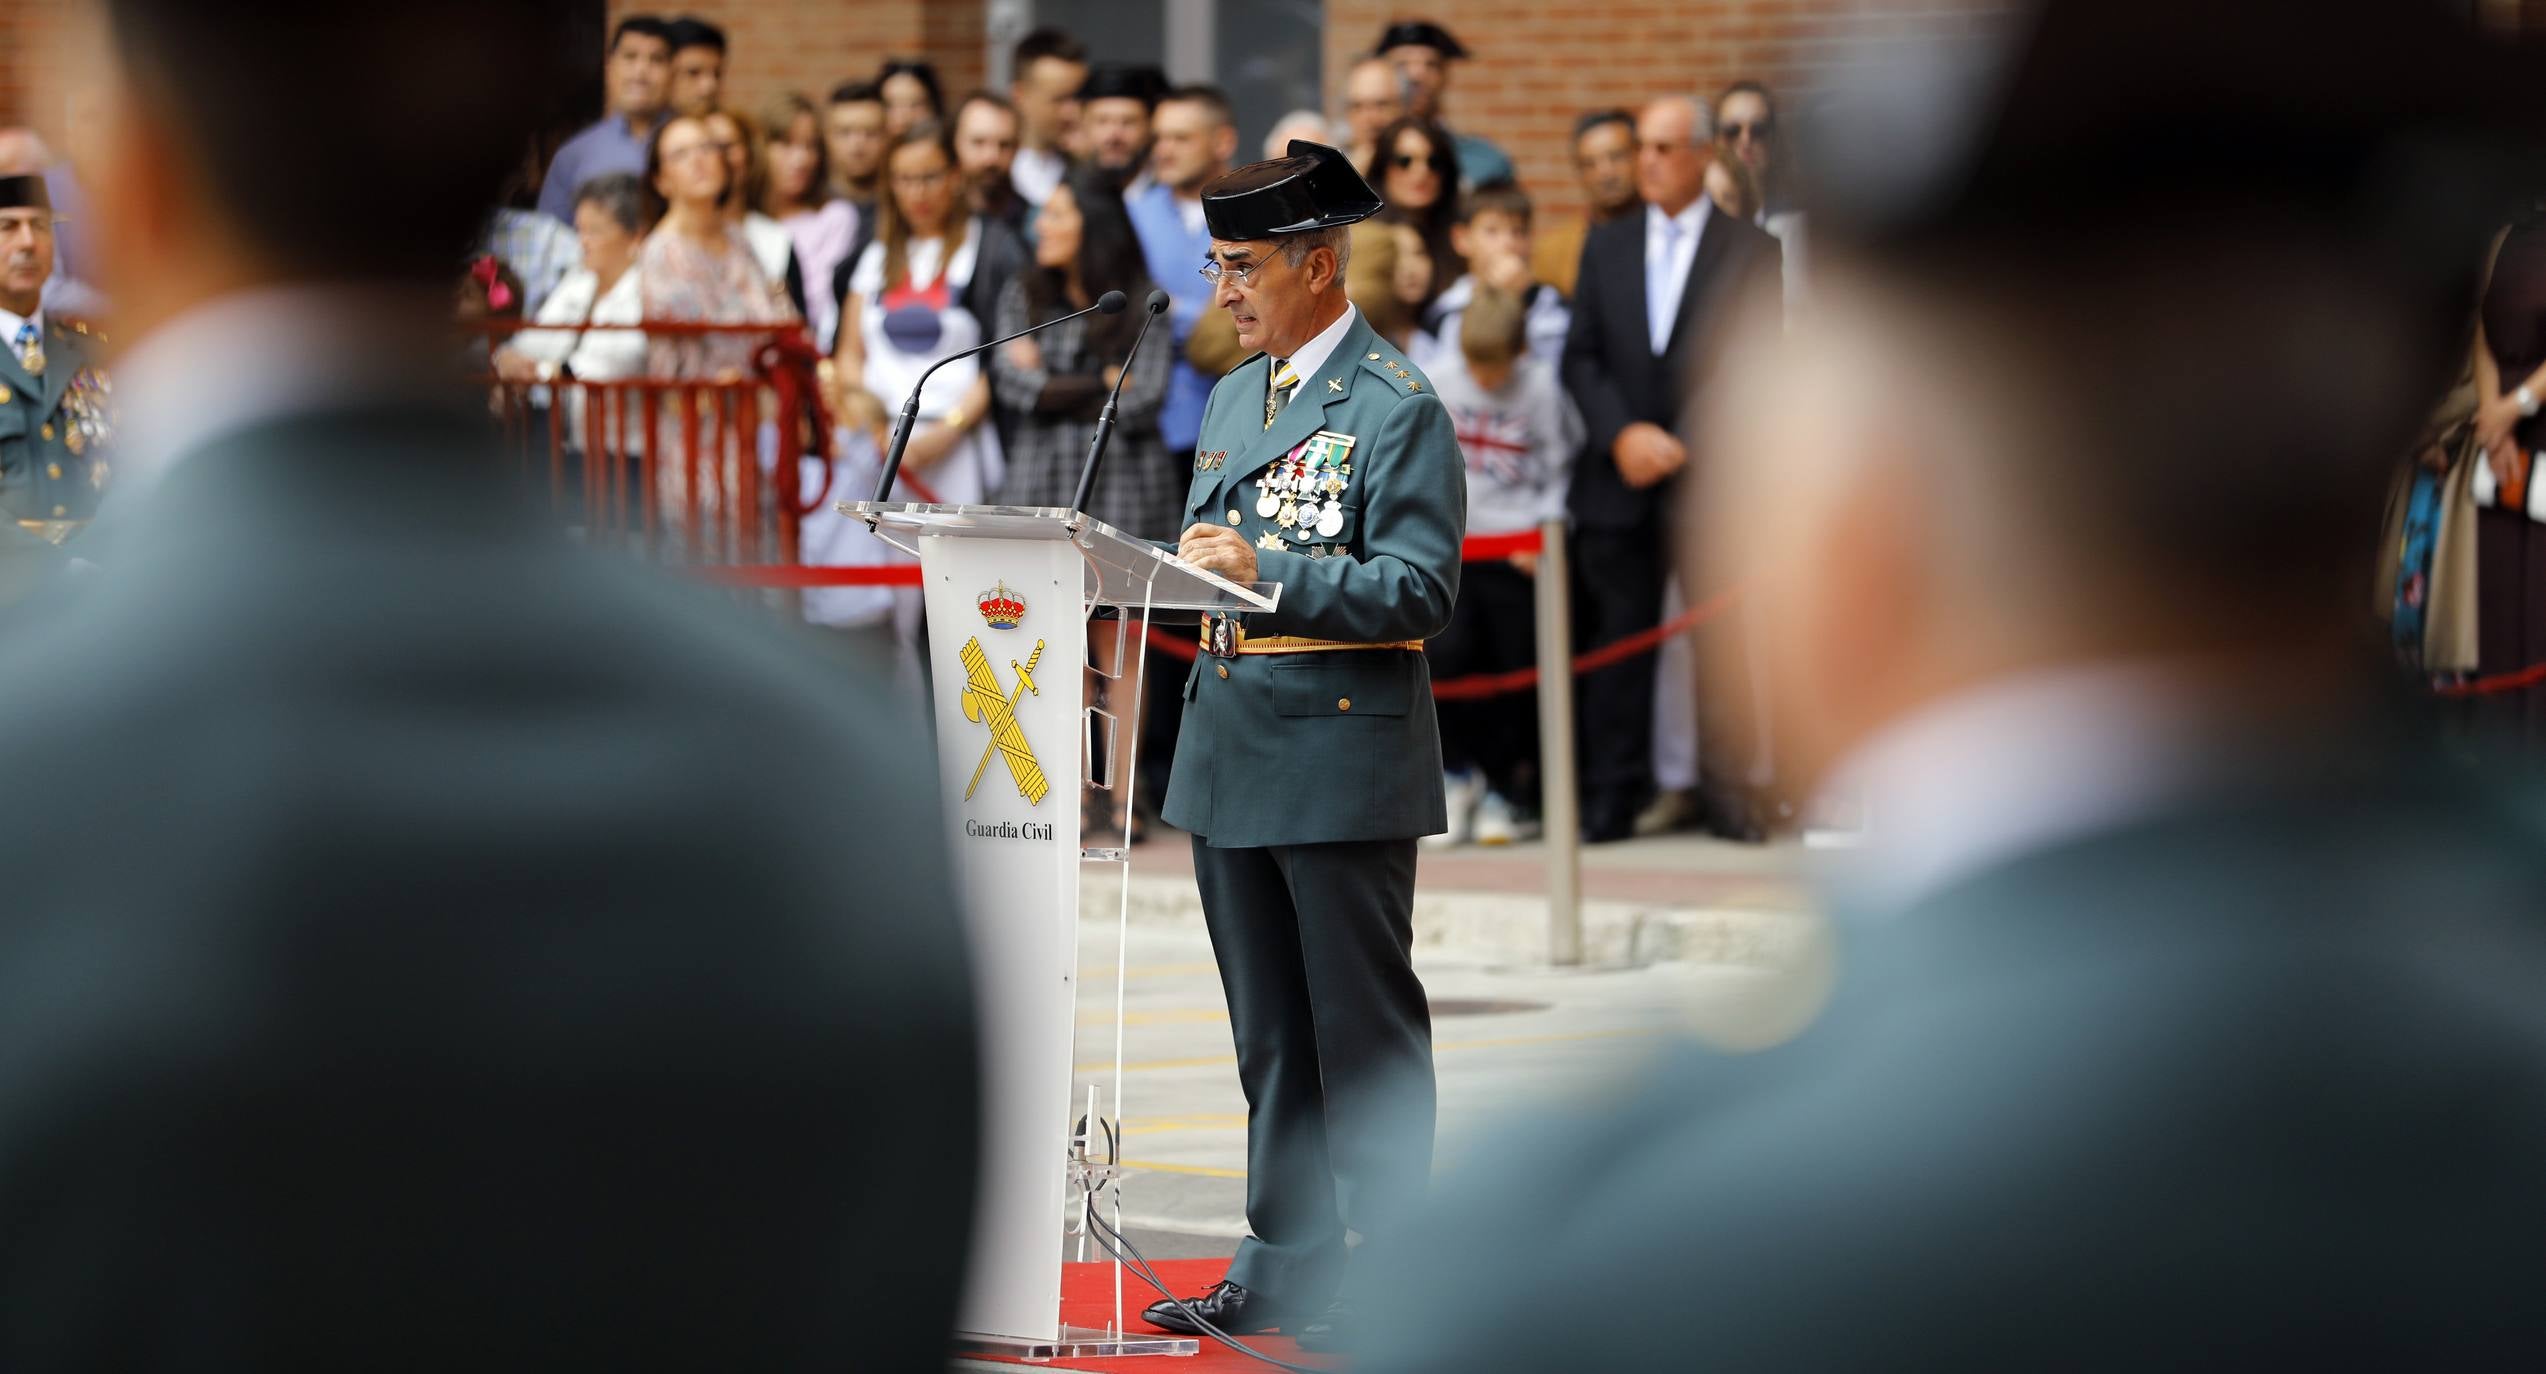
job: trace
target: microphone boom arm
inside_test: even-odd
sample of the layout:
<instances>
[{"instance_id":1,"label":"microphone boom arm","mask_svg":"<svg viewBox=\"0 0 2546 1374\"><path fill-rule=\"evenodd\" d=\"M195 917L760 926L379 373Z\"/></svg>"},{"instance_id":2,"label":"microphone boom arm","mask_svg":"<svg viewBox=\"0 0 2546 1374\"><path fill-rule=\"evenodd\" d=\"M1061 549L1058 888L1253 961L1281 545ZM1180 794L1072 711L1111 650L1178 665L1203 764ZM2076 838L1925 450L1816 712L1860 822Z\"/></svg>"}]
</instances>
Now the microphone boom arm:
<instances>
[{"instance_id":1,"label":"microphone boom arm","mask_svg":"<svg viewBox=\"0 0 2546 1374\"><path fill-rule=\"evenodd\" d=\"M1120 291L1109 291L1091 307L1041 323L945 357L926 369L904 403L895 422L873 499L878 505L888 501L915 424L925 387L936 371L953 362L982 353L1056 325L1094 313L1119 314L1126 300Z\"/></svg>"}]
</instances>

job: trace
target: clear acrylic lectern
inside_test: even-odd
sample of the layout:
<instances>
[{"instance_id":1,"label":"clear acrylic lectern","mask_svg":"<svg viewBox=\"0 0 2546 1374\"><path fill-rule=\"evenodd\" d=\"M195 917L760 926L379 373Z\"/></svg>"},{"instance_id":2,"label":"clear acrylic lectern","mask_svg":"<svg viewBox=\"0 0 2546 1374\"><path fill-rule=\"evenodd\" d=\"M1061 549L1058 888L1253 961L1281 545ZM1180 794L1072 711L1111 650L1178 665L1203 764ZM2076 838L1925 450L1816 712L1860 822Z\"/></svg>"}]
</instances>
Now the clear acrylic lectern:
<instances>
[{"instance_id":1,"label":"clear acrylic lectern","mask_svg":"<svg viewBox=\"0 0 2546 1374\"><path fill-rule=\"evenodd\" d=\"M1094 1193L1120 1226L1119 1142L1122 1115L1123 1001L1129 891L1124 882L1117 917L1111 1100L1073 1105L1079 894L1083 863L1129 864L1125 848L1082 849L1078 784L1096 785L1128 815L1134 785L1144 654L1129 651L1157 611L1269 611L1279 602L1278 585L1236 585L1085 516L1061 509L853 502L837 507L921 561L947 833L963 881L982 1027L985 1133L972 1262L957 1325L959 1347L1033 1359L1195 1353L1194 1339L1126 1331L1121 1263L1115 1264L1113 1318L1106 1327L1064 1326L1059 1317L1064 1231ZM1110 607L1129 699L1115 698L1129 733L1094 699L1086 649L1097 610Z\"/></svg>"}]
</instances>

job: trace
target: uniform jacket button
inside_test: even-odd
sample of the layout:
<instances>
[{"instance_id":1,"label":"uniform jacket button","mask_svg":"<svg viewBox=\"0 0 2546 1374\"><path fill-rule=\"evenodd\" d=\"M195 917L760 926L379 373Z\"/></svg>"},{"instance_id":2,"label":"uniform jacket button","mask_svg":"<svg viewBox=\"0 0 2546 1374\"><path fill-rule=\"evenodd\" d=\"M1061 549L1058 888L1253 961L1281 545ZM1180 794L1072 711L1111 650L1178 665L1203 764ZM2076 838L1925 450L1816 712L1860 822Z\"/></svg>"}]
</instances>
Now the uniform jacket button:
<instances>
[{"instance_id":1,"label":"uniform jacket button","mask_svg":"<svg viewBox=\"0 0 2546 1374\"><path fill-rule=\"evenodd\" d=\"M1351 702L1349 698L1340 698L1338 702L1338 710L1341 712L1348 712L1351 708Z\"/></svg>"},{"instance_id":2,"label":"uniform jacket button","mask_svg":"<svg viewBox=\"0 0 2546 1374\"><path fill-rule=\"evenodd\" d=\"M1225 664L1217 665L1216 671L1219 678L1225 680L1229 678L1230 674L1228 667Z\"/></svg>"},{"instance_id":3,"label":"uniform jacket button","mask_svg":"<svg viewBox=\"0 0 2546 1374\"><path fill-rule=\"evenodd\" d=\"M1234 527L1241 523L1241 515L1239 511L1232 509L1226 513L1226 520L1229 525Z\"/></svg>"}]
</instances>

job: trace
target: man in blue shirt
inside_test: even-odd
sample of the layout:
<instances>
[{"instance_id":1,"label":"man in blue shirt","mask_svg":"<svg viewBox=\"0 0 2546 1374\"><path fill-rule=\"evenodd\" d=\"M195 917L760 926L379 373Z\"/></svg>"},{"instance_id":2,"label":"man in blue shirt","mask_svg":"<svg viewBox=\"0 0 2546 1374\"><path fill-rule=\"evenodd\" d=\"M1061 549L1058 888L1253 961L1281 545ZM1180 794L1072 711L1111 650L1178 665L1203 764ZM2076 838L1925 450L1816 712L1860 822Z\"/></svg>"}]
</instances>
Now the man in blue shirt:
<instances>
[{"instance_id":1,"label":"man in blue shirt","mask_svg":"<svg viewBox=\"0 0 2546 1374\"><path fill-rule=\"evenodd\" d=\"M1170 293L1175 345L1179 354L1158 423L1169 452L1189 452L1198 438L1204 408L1216 377L1206 376L1182 356L1213 294L1198 274L1212 243L1200 200L1203 187L1229 170L1239 140L1227 96L1213 86L1180 87L1159 102L1152 121L1151 181L1126 195L1126 205L1153 281Z\"/></svg>"},{"instance_id":2,"label":"man in blue shirt","mask_svg":"<svg viewBox=\"0 0 2546 1374\"><path fill-rule=\"evenodd\" d=\"M650 16L633 16L618 24L604 65L611 112L567 141L552 159L538 202L539 210L571 226L578 188L591 178L614 173L644 174L648 141L665 115L669 93L672 32L666 21Z\"/></svg>"}]
</instances>

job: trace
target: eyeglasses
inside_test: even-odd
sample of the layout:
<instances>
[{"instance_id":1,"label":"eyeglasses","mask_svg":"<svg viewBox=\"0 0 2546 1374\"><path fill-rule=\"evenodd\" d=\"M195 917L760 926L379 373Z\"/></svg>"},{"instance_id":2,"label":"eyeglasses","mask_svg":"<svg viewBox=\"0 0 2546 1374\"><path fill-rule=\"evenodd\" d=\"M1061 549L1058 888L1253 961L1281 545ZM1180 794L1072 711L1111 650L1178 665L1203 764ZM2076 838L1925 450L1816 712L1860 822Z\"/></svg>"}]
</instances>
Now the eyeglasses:
<instances>
[{"instance_id":1,"label":"eyeglasses","mask_svg":"<svg viewBox=\"0 0 2546 1374\"><path fill-rule=\"evenodd\" d=\"M675 163L699 154L715 154L721 157L727 145L710 142L699 142L686 145L667 146L662 149L661 157L664 163Z\"/></svg>"},{"instance_id":2,"label":"eyeglasses","mask_svg":"<svg viewBox=\"0 0 2546 1374\"><path fill-rule=\"evenodd\" d=\"M1721 126L1720 135L1726 143L1738 143L1746 138L1765 143L1773 136L1774 129L1772 121L1763 119L1747 123L1731 123Z\"/></svg>"},{"instance_id":3,"label":"eyeglasses","mask_svg":"<svg viewBox=\"0 0 2546 1374\"><path fill-rule=\"evenodd\" d=\"M1265 265L1265 260L1259 260L1241 265L1224 263L1214 258L1198 269L1200 275L1217 289L1225 278L1233 278L1242 289L1251 289L1255 273Z\"/></svg>"},{"instance_id":4,"label":"eyeglasses","mask_svg":"<svg viewBox=\"0 0 2546 1374\"><path fill-rule=\"evenodd\" d=\"M1434 161L1428 156L1397 154L1390 159L1392 165L1399 170L1411 170L1421 166L1430 166Z\"/></svg>"},{"instance_id":5,"label":"eyeglasses","mask_svg":"<svg viewBox=\"0 0 2546 1374\"><path fill-rule=\"evenodd\" d=\"M915 174L895 174L890 177L891 184L900 189L923 190L940 184L953 174L949 168L932 172Z\"/></svg>"}]
</instances>

